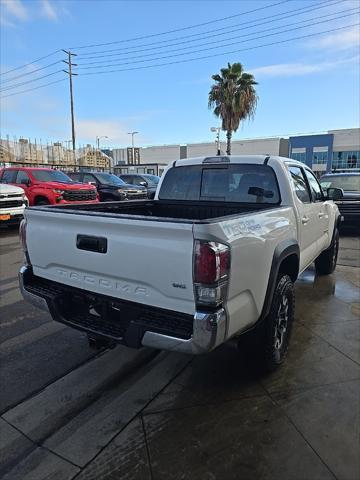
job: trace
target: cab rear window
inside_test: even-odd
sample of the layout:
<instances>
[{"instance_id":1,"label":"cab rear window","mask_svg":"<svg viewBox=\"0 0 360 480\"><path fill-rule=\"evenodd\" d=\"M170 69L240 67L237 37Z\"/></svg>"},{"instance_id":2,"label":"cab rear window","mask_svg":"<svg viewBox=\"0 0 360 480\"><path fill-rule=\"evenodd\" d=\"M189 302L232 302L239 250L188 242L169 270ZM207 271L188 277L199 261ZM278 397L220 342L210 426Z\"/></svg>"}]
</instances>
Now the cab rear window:
<instances>
[{"instance_id":1,"label":"cab rear window","mask_svg":"<svg viewBox=\"0 0 360 480\"><path fill-rule=\"evenodd\" d=\"M224 165L210 167L203 165L176 167L168 171L162 184L159 194L159 199L165 200L212 201L216 201L250 203L262 203L277 204L281 201L278 187L276 177L271 167L265 165L241 164Z\"/></svg>"}]
</instances>

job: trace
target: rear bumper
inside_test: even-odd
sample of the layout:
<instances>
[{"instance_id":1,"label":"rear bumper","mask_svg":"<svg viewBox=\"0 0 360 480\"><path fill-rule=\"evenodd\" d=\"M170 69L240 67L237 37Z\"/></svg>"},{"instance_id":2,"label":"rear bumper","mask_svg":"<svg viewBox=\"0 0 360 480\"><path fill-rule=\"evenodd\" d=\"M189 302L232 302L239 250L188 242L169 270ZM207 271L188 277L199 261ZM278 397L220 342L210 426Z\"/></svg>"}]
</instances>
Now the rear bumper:
<instances>
[{"instance_id":1,"label":"rear bumper","mask_svg":"<svg viewBox=\"0 0 360 480\"><path fill-rule=\"evenodd\" d=\"M30 267L24 266L20 269L19 276L20 289L24 299L38 308L48 311L55 320L98 337L106 338L133 348L138 348L142 346L191 354L201 354L211 351L226 340L227 324L227 316L223 307L214 312L196 312L192 320L192 332L188 338L181 338L170 332L165 334L160 332L161 328L161 320L164 316L164 312L159 308L159 317L155 323L156 327L144 325L144 319L142 315L143 324L136 321L129 321L121 334L121 328L118 324L116 332L107 328L102 328L102 319L96 323L82 322L77 319L82 316L77 315L74 320L71 316L66 317L59 310L57 306L57 285L35 289L32 285L32 279L35 278ZM136 305L129 308L128 317L133 316ZM182 315L177 312L169 312L168 316L174 315L175 318ZM154 310L153 306L150 316L154 317ZM142 305L137 308L144 310ZM113 301L108 296L108 302ZM70 290L79 290L66 287Z\"/></svg>"}]
</instances>

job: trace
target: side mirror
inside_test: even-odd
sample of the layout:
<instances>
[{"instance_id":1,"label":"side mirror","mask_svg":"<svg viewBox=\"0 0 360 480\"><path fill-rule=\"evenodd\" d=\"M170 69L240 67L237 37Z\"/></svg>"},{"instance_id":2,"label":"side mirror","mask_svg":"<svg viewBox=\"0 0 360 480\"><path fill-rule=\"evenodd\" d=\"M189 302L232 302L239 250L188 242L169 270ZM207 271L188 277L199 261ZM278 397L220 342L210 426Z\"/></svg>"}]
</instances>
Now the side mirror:
<instances>
[{"instance_id":1,"label":"side mirror","mask_svg":"<svg viewBox=\"0 0 360 480\"><path fill-rule=\"evenodd\" d=\"M30 186L31 184L31 180L29 179L25 179L21 181L22 186L23 185Z\"/></svg>"},{"instance_id":2,"label":"side mirror","mask_svg":"<svg viewBox=\"0 0 360 480\"><path fill-rule=\"evenodd\" d=\"M87 183L91 185L92 185L96 187L97 185L97 183L92 181Z\"/></svg>"},{"instance_id":3,"label":"side mirror","mask_svg":"<svg viewBox=\"0 0 360 480\"><path fill-rule=\"evenodd\" d=\"M148 182L144 181L142 181L138 183L141 184L139 185L146 187L148 187Z\"/></svg>"},{"instance_id":4,"label":"side mirror","mask_svg":"<svg viewBox=\"0 0 360 480\"><path fill-rule=\"evenodd\" d=\"M343 190L339 188L328 188L327 191L327 196L329 200L331 200L335 201L340 199L343 198L344 194Z\"/></svg>"}]
</instances>

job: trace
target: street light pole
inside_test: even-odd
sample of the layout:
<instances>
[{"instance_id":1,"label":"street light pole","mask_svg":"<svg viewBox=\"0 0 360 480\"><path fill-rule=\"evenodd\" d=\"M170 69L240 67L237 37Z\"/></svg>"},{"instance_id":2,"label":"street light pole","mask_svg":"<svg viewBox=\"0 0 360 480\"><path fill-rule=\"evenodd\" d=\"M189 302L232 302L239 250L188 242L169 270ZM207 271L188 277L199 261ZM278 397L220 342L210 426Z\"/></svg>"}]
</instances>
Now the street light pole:
<instances>
[{"instance_id":1,"label":"street light pole","mask_svg":"<svg viewBox=\"0 0 360 480\"><path fill-rule=\"evenodd\" d=\"M135 152L134 139L134 135L140 133L136 131L132 131L134 132L128 132L128 134L132 136L132 161L134 165L135 163Z\"/></svg>"},{"instance_id":2,"label":"street light pole","mask_svg":"<svg viewBox=\"0 0 360 480\"><path fill-rule=\"evenodd\" d=\"M110 137L106 136L96 136L96 139L97 149L100 150L100 140L101 138L105 138L107 139Z\"/></svg>"},{"instance_id":3,"label":"street light pole","mask_svg":"<svg viewBox=\"0 0 360 480\"><path fill-rule=\"evenodd\" d=\"M221 127L211 127L210 131L211 130L213 132L217 132L216 139L217 152L217 156L219 156L221 155L220 144L220 133Z\"/></svg>"}]
</instances>

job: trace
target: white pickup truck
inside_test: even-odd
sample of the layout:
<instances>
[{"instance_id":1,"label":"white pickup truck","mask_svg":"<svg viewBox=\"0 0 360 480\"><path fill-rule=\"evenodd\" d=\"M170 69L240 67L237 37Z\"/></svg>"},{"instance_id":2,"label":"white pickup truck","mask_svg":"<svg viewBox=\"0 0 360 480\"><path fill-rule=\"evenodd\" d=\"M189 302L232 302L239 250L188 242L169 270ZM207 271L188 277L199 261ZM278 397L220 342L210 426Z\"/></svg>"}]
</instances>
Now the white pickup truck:
<instances>
[{"instance_id":1,"label":"white pickup truck","mask_svg":"<svg viewBox=\"0 0 360 480\"><path fill-rule=\"evenodd\" d=\"M41 206L27 209L20 229L26 261L20 272L20 286L25 299L51 313L53 319L88 333L91 339L122 343L130 347L146 346L195 354L207 352L230 339L252 330L259 348L258 353L269 370L284 362L294 315L294 284L299 274L314 261L318 274L329 274L335 269L339 242L338 225L341 218L337 207L332 200L341 196L341 189L331 189L324 194L315 176L306 165L290 159L263 155L259 156L223 156L187 159L173 162L163 174L154 199L129 202L114 202L85 205Z\"/></svg>"},{"instance_id":2,"label":"white pickup truck","mask_svg":"<svg viewBox=\"0 0 360 480\"><path fill-rule=\"evenodd\" d=\"M22 220L25 207L29 205L29 203L24 191L22 188L16 186L3 184L0 183L0 225L15 226L19 226L21 220Z\"/></svg>"}]
</instances>

